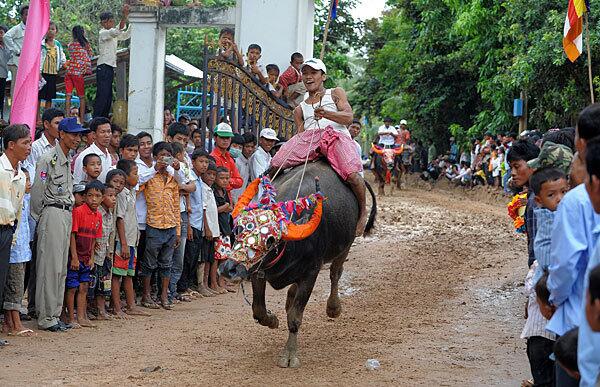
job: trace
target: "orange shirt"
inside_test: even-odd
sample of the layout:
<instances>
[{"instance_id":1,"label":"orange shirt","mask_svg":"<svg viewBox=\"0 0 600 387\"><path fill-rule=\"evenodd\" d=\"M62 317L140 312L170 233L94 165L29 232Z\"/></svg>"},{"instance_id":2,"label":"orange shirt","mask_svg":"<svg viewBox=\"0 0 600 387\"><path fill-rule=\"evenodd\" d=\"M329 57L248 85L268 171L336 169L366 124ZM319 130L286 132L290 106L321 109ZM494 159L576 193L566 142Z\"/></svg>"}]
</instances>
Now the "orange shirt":
<instances>
[{"instance_id":1,"label":"orange shirt","mask_svg":"<svg viewBox=\"0 0 600 387\"><path fill-rule=\"evenodd\" d=\"M166 229L176 227L177 236L180 236L180 207L179 186L174 177L168 174L165 181L164 175L157 173L154 177L140 187L140 191L144 193L147 205L147 213L146 224L157 229Z\"/></svg>"},{"instance_id":2,"label":"orange shirt","mask_svg":"<svg viewBox=\"0 0 600 387\"><path fill-rule=\"evenodd\" d=\"M211 152L211 156L215 158L215 162L218 167L223 167L227 168L230 172L230 184L227 190L229 192L233 189L241 188L243 184L243 180L237 168L234 160L228 151L221 153L220 148L216 148Z\"/></svg>"}]
</instances>

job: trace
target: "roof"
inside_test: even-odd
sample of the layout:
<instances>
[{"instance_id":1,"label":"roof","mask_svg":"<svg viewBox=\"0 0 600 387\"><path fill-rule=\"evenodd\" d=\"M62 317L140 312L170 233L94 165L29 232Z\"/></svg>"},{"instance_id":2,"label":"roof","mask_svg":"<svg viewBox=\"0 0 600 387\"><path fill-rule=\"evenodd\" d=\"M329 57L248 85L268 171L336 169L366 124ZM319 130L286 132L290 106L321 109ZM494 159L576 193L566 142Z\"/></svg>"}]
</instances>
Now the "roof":
<instances>
[{"instance_id":1,"label":"roof","mask_svg":"<svg viewBox=\"0 0 600 387\"><path fill-rule=\"evenodd\" d=\"M180 58L172 54L170 54L165 56L165 66L170 69L184 76L202 79L203 77L203 72L199 69Z\"/></svg>"}]
</instances>

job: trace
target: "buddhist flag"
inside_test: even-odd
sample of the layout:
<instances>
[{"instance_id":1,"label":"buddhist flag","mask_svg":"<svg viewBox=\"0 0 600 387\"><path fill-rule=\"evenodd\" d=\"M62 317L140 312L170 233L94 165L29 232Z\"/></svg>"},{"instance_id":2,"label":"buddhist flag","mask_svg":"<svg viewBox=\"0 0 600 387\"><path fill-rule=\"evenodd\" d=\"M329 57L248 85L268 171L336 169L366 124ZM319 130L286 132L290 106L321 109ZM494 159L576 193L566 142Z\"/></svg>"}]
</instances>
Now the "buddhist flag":
<instances>
[{"instance_id":1,"label":"buddhist flag","mask_svg":"<svg viewBox=\"0 0 600 387\"><path fill-rule=\"evenodd\" d=\"M589 0L569 0L568 7L568 11L564 27L564 31L563 46L566 54L570 61L573 62L581 55L582 51L583 14L589 11Z\"/></svg>"},{"instance_id":2,"label":"buddhist flag","mask_svg":"<svg viewBox=\"0 0 600 387\"><path fill-rule=\"evenodd\" d=\"M40 72L41 43L48 29L49 24L50 6L50 0L31 0L29 4L29 10L21 54L18 65L17 77L10 82L15 82L14 93L10 117L10 124L27 124L30 128L33 138L35 133L36 125L36 112L38 104L38 96Z\"/></svg>"},{"instance_id":3,"label":"buddhist flag","mask_svg":"<svg viewBox=\"0 0 600 387\"><path fill-rule=\"evenodd\" d=\"M337 16L337 14L338 0L332 0L331 17L332 20L335 20Z\"/></svg>"}]
</instances>

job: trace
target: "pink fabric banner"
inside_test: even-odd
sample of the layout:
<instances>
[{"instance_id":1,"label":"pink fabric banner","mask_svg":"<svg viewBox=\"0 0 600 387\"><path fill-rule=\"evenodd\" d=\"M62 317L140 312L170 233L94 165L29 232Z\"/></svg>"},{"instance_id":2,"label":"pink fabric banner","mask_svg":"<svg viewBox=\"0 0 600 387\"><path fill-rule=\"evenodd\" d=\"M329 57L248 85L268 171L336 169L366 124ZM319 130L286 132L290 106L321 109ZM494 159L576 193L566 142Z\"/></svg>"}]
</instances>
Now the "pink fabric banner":
<instances>
[{"instance_id":1,"label":"pink fabric banner","mask_svg":"<svg viewBox=\"0 0 600 387\"><path fill-rule=\"evenodd\" d=\"M41 47L41 43L48 29L50 12L50 0L31 0L29 6L28 16L22 48L18 66L17 76L16 80L12 80L15 84L13 99L11 110L10 119L10 124L27 124L31 130L32 138L34 137L36 124L40 73Z\"/></svg>"}]
</instances>

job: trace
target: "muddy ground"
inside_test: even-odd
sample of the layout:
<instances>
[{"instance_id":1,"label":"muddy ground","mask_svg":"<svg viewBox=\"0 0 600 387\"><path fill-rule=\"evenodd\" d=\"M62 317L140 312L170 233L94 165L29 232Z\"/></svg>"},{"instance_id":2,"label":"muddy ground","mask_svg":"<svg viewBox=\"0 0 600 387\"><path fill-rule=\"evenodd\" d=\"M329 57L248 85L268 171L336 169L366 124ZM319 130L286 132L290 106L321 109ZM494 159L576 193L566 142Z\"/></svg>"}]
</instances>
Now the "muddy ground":
<instances>
[{"instance_id":1,"label":"muddy ground","mask_svg":"<svg viewBox=\"0 0 600 387\"><path fill-rule=\"evenodd\" d=\"M62 385L134 384L139 385L195 385L209 383L223 385L370 385L433 386L517 385L529 375L523 340L518 338L523 324L522 281L526 273L525 239L515 234L507 217L505 207L495 194L463 193L443 186L428 191L418 184L380 200L378 226L373 236L359 239L350 254L341 283L343 314L335 321L324 314L329 287L328 271L322 271L305 313L299 341L302 367L296 370L276 368L277 357L287 337L284 310L285 293L268 290L268 307L280 317L280 328L272 331L253 322L251 308L244 303L241 292L177 305L173 311L154 311L151 317L99 323L99 328L56 333L38 332L37 338L11 338L11 346L0 349L0 385L25 384ZM364 363L371 358L378 359L381 365L378 370L368 371Z\"/></svg>"}]
</instances>

